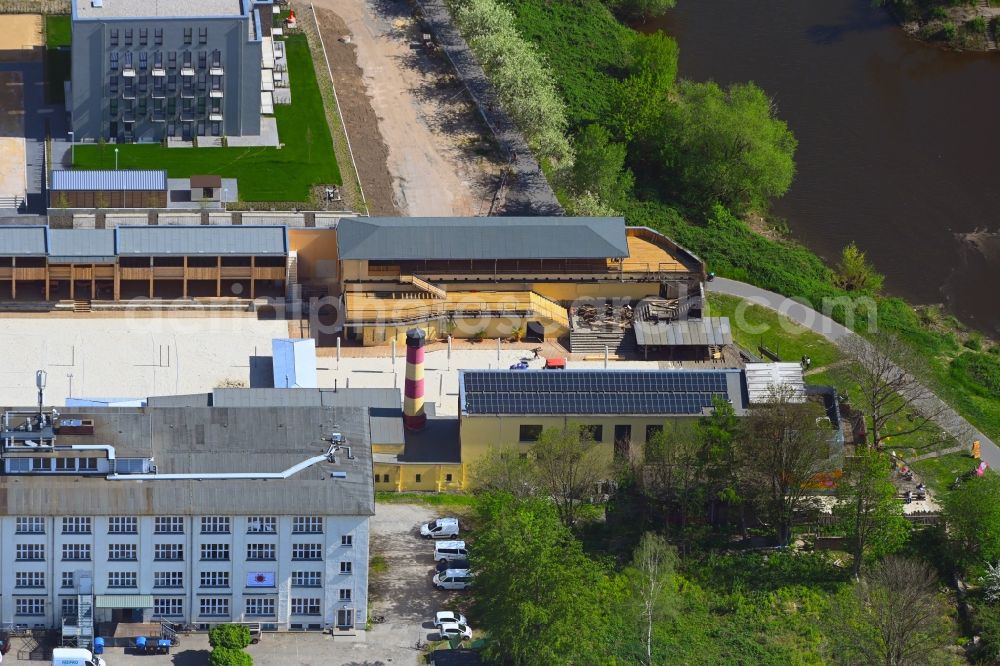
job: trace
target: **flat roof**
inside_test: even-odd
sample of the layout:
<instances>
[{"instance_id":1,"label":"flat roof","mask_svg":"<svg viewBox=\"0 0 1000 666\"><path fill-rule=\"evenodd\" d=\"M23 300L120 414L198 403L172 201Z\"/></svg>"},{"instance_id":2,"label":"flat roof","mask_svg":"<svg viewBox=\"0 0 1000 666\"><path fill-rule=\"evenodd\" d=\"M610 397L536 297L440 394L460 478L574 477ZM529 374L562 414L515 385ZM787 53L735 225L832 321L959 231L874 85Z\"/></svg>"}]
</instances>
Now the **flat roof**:
<instances>
[{"instance_id":1,"label":"flat roof","mask_svg":"<svg viewBox=\"0 0 1000 666\"><path fill-rule=\"evenodd\" d=\"M47 252L47 234L48 228L44 226L12 226L0 225L0 253L4 256L45 256Z\"/></svg>"},{"instance_id":2,"label":"flat roof","mask_svg":"<svg viewBox=\"0 0 1000 666\"><path fill-rule=\"evenodd\" d=\"M729 319L725 317L705 317L707 318L675 321L644 319L635 319L633 323L637 344L641 346L722 346L732 344L733 340Z\"/></svg>"},{"instance_id":3,"label":"flat roof","mask_svg":"<svg viewBox=\"0 0 1000 666\"><path fill-rule=\"evenodd\" d=\"M461 370L459 377L459 405L462 416L497 415L635 415L690 416L699 415L712 406L714 398L720 397L732 403L737 413L743 413L746 402L741 369L707 370L572 370Z\"/></svg>"},{"instance_id":4,"label":"flat roof","mask_svg":"<svg viewBox=\"0 0 1000 666\"><path fill-rule=\"evenodd\" d=\"M123 19L132 18L183 18L203 17L208 18L235 17L245 15L247 11L242 0L99 0L99 6L95 6L94 0L73 0L73 16L79 20Z\"/></svg>"},{"instance_id":5,"label":"flat roof","mask_svg":"<svg viewBox=\"0 0 1000 666\"><path fill-rule=\"evenodd\" d=\"M112 480L100 475L51 476L44 474L10 474L0 476L0 499L7 515L27 513L35 515L196 515L210 513L245 515L373 515L374 503L368 406L323 406L267 405L260 395L253 406L218 406L166 405L153 397L146 407L68 407L61 410L61 419L93 419L93 435L57 434L57 446L107 444L115 447L117 458L153 458L159 474L191 474L191 479ZM204 478L203 474L281 472L326 452L332 432L344 433L352 453L338 452L336 464L322 461L280 479L232 479ZM331 472L343 472L346 476L334 478ZM294 393L298 389L285 389L283 393Z\"/></svg>"},{"instance_id":6,"label":"flat roof","mask_svg":"<svg viewBox=\"0 0 1000 666\"><path fill-rule=\"evenodd\" d=\"M161 170L74 170L53 170L50 190L59 191L165 191L167 187L167 171Z\"/></svg>"},{"instance_id":7,"label":"flat roof","mask_svg":"<svg viewBox=\"0 0 1000 666\"><path fill-rule=\"evenodd\" d=\"M117 227L117 254L121 256L191 256L198 255L283 256L287 254L286 228L282 226L123 226Z\"/></svg>"},{"instance_id":8,"label":"flat roof","mask_svg":"<svg viewBox=\"0 0 1000 666\"><path fill-rule=\"evenodd\" d=\"M530 259L592 259L623 258L629 255L624 219L620 217L401 217L343 218L337 226L339 259L360 260L440 260L460 259L479 260Z\"/></svg>"}]
</instances>

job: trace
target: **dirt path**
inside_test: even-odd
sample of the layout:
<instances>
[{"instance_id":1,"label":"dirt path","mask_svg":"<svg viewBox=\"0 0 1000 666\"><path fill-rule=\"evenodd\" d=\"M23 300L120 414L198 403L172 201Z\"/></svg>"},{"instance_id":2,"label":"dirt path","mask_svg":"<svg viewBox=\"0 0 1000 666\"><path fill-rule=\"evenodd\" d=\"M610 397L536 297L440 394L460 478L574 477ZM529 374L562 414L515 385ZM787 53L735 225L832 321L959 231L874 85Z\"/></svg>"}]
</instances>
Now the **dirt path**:
<instances>
[{"instance_id":1,"label":"dirt path","mask_svg":"<svg viewBox=\"0 0 1000 666\"><path fill-rule=\"evenodd\" d=\"M460 83L454 77L443 56L413 46L421 34L406 3L398 0L315 0L315 6L362 183L373 214L389 214L383 190L390 182L392 203L397 213L412 216L453 216L486 214L498 179L499 170L491 145L483 140L484 133Z\"/></svg>"}]
</instances>

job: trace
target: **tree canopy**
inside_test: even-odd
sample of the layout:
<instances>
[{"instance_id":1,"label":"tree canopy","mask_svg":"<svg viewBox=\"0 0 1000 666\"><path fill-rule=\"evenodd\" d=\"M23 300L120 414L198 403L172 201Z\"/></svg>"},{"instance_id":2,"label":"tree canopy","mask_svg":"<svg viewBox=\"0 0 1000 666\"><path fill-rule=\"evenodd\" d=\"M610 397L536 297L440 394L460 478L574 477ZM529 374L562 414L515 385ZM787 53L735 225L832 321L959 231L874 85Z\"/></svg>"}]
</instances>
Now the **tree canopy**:
<instances>
[{"instance_id":1,"label":"tree canopy","mask_svg":"<svg viewBox=\"0 0 1000 666\"><path fill-rule=\"evenodd\" d=\"M210 629L208 635L210 645L214 648L223 648L241 650L251 643L251 638L250 632L248 626L237 624L222 624L214 626Z\"/></svg>"},{"instance_id":2,"label":"tree canopy","mask_svg":"<svg viewBox=\"0 0 1000 666\"><path fill-rule=\"evenodd\" d=\"M981 477L974 477L965 481L956 489L941 498L949 537L952 543L956 562L966 566L974 563L993 562L1000 560L1000 474L988 473Z\"/></svg>"}]
</instances>

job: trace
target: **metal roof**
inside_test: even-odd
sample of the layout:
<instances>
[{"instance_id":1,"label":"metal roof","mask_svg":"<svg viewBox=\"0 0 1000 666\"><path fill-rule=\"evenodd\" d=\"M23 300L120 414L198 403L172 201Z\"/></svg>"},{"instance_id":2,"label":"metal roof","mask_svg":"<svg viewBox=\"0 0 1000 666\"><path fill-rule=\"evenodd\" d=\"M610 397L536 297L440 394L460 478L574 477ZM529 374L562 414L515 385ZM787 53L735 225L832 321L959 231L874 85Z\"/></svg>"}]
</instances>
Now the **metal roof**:
<instances>
[{"instance_id":1,"label":"metal roof","mask_svg":"<svg viewBox=\"0 0 1000 666\"><path fill-rule=\"evenodd\" d=\"M773 388L781 387L789 387L791 391L791 399L796 402L801 402L805 400L806 391L802 365L796 362L775 362L773 363L748 363L745 367L746 384L749 402L753 404L766 403L772 399Z\"/></svg>"},{"instance_id":2,"label":"metal roof","mask_svg":"<svg viewBox=\"0 0 1000 666\"><path fill-rule=\"evenodd\" d=\"M50 229L48 234L50 261L72 260L85 258L89 259L100 258L107 261L113 261L115 254L115 237L114 230L108 229Z\"/></svg>"},{"instance_id":3,"label":"metal roof","mask_svg":"<svg viewBox=\"0 0 1000 666\"><path fill-rule=\"evenodd\" d=\"M134 255L145 256L198 255L283 256L287 254L286 228L282 226L256 226L117 226L117 252L119 256Z\"/></svg>"},{"instance_id":4,"label":"metal roof","mask_svg":"<svg viewBox=\"0 0 1000 666\"><path fill-rule=\"evenodd\" d=\"M137 18L203 18L234 17L245 15L250 3L242 3L238 0L173 0L169 2L140 2L136 0L105 0L98 6L90 0L73 0L73 12L77 20L91 20Z\"/></svg>"},{"instance_id":5,"label":"metal roof","mask_svg":"<svg viewBox=\"0 0 1000 666\"><path fill-rule=\"evenodd\" d=\"M745 404L740 369L720 370L524 370L460 371L460 408L463 415L500 415L505 414L528 415L699 415L712 406L715 396L731 401L738 414L742 412Z\"/></svg>"},{"instance_id":6,"label":"metal roof","mask_svg":"<svg viewBox=\"0 0 1000 666\"><path fill-rule=\"evenodd\" d=\"M161 170L74 170L52 170L50 190L57 191L134 191L167 190L167 171Z\"/></svg>"},{"instance_id":7,"label":"metal roof","mask_svg":"<svg viewBox=\"0 0 1000 666\"><path fill-rule=\"evenodd\" d=\"M47 226L10 226L0 225L0 256L45 256L47 252L47 242L46 238Z\"/></svg>"},{"instance_id":8,"label":"metal roof","mask_svg":"<svg viewBox=\"0 0 1000 666\"><path fill-rule=\"evenodd\" d=\"M670 321L634 320L633 325L638 345L643 346L722 346L732 344L733 340L729 319L725 317L709 317L701 319Z\"/></svg>"},{"instance_id":9,"label":"metal roof","mask_svg":"<svg viewBox=\"0 0 1000 666\"><path fill-rule=\"evenodd\" d=\"M342 218L337 229L338 252L341 259L360 260L439 260L457 259L488 260L521 259L562 259L623 258L629 255L624 220L620 217L488 217L361 218Z\"/></svg>"}]
</instances>

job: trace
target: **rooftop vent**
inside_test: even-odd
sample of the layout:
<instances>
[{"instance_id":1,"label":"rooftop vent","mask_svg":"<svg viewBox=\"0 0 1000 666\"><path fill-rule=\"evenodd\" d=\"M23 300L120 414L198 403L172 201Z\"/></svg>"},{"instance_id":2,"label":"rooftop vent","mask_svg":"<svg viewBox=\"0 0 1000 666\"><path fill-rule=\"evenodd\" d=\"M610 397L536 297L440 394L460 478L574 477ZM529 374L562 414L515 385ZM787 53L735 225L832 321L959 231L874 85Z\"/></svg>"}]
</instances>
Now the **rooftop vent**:
<instances>
[{"instance_id":1,"label":"rooftop vent","mask_svg":"<svg viewBox=\"0 0 1000 666\"><path fill-rule=\"evenodd\" d=\"M346 479L347 477L347 473L342 471L335 471L331 472L331 478L336 479Z\"/></svg>"},{"instance_id":2,"label":"rooftop vent","mask_svg":"<svg viewBox=\"0 0 1000 666\"><path fill-rule=\"evenodd\" d=\"M102 8L103 6L103 0L92 0L92 7L98 8Z\"/></svg>"}]
</instances>

